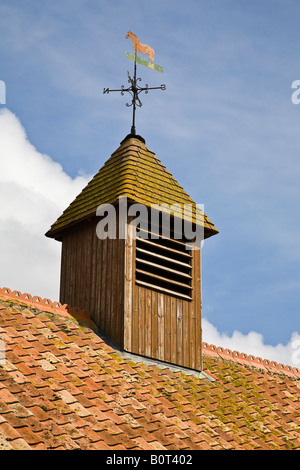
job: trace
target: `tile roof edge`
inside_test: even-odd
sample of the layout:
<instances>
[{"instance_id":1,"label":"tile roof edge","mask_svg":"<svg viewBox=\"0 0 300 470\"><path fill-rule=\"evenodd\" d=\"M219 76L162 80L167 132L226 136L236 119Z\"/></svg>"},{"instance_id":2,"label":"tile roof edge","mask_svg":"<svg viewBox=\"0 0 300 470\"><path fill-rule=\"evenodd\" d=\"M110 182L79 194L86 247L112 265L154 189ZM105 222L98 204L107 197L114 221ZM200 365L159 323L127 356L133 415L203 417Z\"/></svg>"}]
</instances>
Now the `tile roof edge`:
<instances>
[{"instance_id":1,"label":"tile roof edge","mask_svg":"<svg viewBox=\"0 0 300 470\"><path fill-rule=\"evenodd\" d=\"M202 344L202 350L204 355L212 356L216 358L220 358L231 361L239 363L239 364L252 367L272 373L283 374L291 378L296 379L300 379L300 369L289 365L285 365L272 360L264 359L255 356L251 354L247 355L247 354L219 346L220 347L204 342Z\"/></svg>"},{"instance_id":2,"label":"tile roof edge","mask_svg":"<svg viewBox=\"0 0 300 470\"><path fill-rule=\"evenodd\" d=\"M77 320L89 323L93 323L89 311L75 307L65 304L64 305L57 301L54 302L47 298L43 298L39 296L33 296L27 293L22 293L16 290L12 291L12 290L6 287L0 288L0 299L17 301L18 302L27 304L29 306L37 308L44 311L58 315L64 316L70 318L76 318Z\"/></svg>"},{"instance_id":3,"label":"tile roof edge","mask_svg":"<svg viewBox=\"0 0 300 470\"><path fill-rule=\"evenodd\" d=\"M255 356L251 354L248 355L244 353L213 345L206 342L202 342L202 348L203 354L217 358L236 362L242 365L253 367L271 373L283 374L293 379L300 379L300 369L289 365L285 365L274 361ZM33 296L27 293L22 293L16 290L13 291L6 287L0 288L0 299L17 301L47 312L71 318L76 318L77 320L94 324L89 311L75 307L70 306L66 304L63 305L59 302L37 296Z\"/></svg>"}]
</instances>

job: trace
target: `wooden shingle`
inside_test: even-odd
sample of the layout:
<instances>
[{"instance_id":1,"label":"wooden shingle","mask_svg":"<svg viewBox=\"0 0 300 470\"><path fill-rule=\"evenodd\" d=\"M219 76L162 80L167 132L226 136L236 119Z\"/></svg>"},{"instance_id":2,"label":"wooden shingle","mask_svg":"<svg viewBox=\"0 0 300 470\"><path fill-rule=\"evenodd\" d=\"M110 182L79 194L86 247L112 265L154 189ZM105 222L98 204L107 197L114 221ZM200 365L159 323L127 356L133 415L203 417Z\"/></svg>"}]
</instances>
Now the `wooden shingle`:
<instances>
[{"instance_id":1,"label":"wooden shingle","mask_svg":"<svg viewBox=\"0 0 300 470\"><path fill-rule=\"evenodd\" d=\"M51 227L46 236L56 238L64 230L75 224L95 215L98 207L102 204L115 203L119 197L126 197L130 200L149 207L153 204L166 204L170 206L177 204L181 207L190 205L192 212L187 214L193 222L201 224L204 228L204 238L208 237L218 233L214 225L195 203L151 150L148 149L144 142L134 137L130 137L122 142L120 146L111 156L99 171Z\"/></svg>"}]
</instances>

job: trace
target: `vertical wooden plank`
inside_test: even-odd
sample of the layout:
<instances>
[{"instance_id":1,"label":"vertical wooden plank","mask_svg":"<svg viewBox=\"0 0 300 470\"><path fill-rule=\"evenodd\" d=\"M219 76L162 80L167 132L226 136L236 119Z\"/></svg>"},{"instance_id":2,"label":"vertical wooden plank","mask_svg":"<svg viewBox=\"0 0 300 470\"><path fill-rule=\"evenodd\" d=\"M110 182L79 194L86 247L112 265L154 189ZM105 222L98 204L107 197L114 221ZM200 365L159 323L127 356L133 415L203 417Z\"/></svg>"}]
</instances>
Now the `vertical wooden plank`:
<instances>
[{"instance_id":1,"label":"vertical wooden plank","mask_svg":"<svg viewBox=\"0 0 300 470\"><path fill-rule=\"evenodd\" d=\"M90 311L91 315L93 315L94 309L96 292L95 275L95 255L94 251L95 237L96 237L94 229L94 223L91 222L89 225L89 229L90 249L90 263L89 268L90 272L89 283L89 294L90 298L88 301L88 310Z\"/></svg>"},{"instance_id":2,"label":"vertical wooden plank","mask_svg":"<svg viewBox=\"0 0 300 470\"><path fill-rule=\"evenodd\" d=\"M65 292L65 296L62 302L62 303L67 304L70 302L69 300L71 293L71 288L72 278L71 280L72 272L71 266L72 258L72 240L70 236L68 236L67 239L67 251L66 272Z\"/></svg>"},{"instance_id":3,"label":"vertical wooden plank","mask_svg":"<svg viewBox=\"0 0 300 470\"><path fill-rule=\"evenodd\" d=\"M95 293L96 297L95 304L95 309L94 313L96 325L101 326L101 302L103 286L102 285L102 257L103 245L103 241L96 236L95 243L95 257L96 261L95 270L96 268L95 277L96 281L95 282L95 287L96 291Z\"/></svg>"},{"instance_id":4,"label":"vertical wooden plank","mask_svg":"<svg viewBox=\"0 0 300 470\"><path fill-rule=\"evenodd\" d=\"M191 368L196 369L196 363L195 359L196 355L196 346L195 342L196 334L196 311L195 307L196 305L195 278L196 280L195 273L195 259L193 255L192 262L192 283L193 289L192 300L190 304L190 366Z\"/></svg>"},{"instance_id":5,"label":"vertical wooden plank","mask_svg":"<svg viewBox=\"0 0 300 470\"><path fill-rule=\"evenodd\" d=\"M131 341L132 352L139 353L139 291L138 287L135 282L136 278L136 274L135 270L136 264L136 233L134 227L133 232L132 255L132 308L131 321L132 323L131 328L131 332L132 336Z\"/></svg>"},{"instance_id":6,"label":"vertical wooden plank","mask_svg":"<svg viewBox=\"0 0 300 470\"><path fill-rule=\"evenodd\" d=\"M201 255L200 250L195 250L194 254L195 264L195 293L196 327L196 356L195 361L196 365L196 369L200 370L201 368L202 349L201 312L202 307L201 290Z\"/></svg>"},{"instance_id":7,"label":"vertical wooden plank","mask_svg":"<svg viewBox=\"0 0 300 470\"><path fill-rule=\"evenodd\" d=\"M117 334L118 342L121 347L124 347L124 326L123 317L124 307L123 303L124 295L124 253L125 239L119 239L115 241L117 245L118 249L118 262L117 271L116 276L117 274L116 291L116 311L118 327L117 328Z\"/></svg>"},{"instance_id":8,"label":"vertical wooden plank","mask_svg":"<svg viewBox=\"0 0 300 470\"><path fill-rule=\"evenodd\" d=\"M142 287L137 287L138 291L138 306L139 312L138 310L139 322L139 334L138 338L139 348L139 354L144 355L145 355L145 312L146 308L145 307L145 289Z\"/></svg>"},{"instance_id":9,"label":"vertical wooden plank","mask_svg":"<svg viewBox=\"0 0 300 470\"><path fill-rule=\"evenodd\" d=\"M91 224L90 222L85 225L85 231L83 234L84 238L81 242L83 246L83 255L84 269L80 277L84 277L83 289L84 291L84 297L83 299L84 309L90 310L94 295L94 287L91 283L92 268L92 241Z\"/></svg>"},{"instance_id":10,"label":"vertical wooden plank","mask_svg":"<svg viewBox=\"0 0 300 470\"><path fill-rule=\"evenodd\" d=\"M75 232L75 237L74 235L76 245L76 249L74 252L75 265L74 274L74 285L73 298L72 305L77 307L82 308L81 301L80 303L80 298L82 294L82 284L81 280L82 274L82 270L83 258L84 254L83 247L81 242L82 238L80 229L78 228Z\"/></svg>"},{"instance_id":11,"label":"vertical wooden plank","mask_svg":"<svg viewBox=\"0 0 300 470\"><path fill-rule=\"evenodd\" d=\"M165 359L163 359L167 362L171 362L171 300L170 296L166 295L164 297L164 302L165 306L164 311L165 317L164 326L165 338L164 355Z\"/></svg>"},{"instance_id":12,"label":"vertical wooden plank","mask_svg":"<svg viewBox=\"0 0 300 470\"><path fill-rule=\"evenodd\" d=\"M184 366L183 359L183 346L182 335L183 329L182 331L183 319L183 310L182 303L183 303L182 299L177 299L176 306L176 340L177 344L176 349L177 356L176 357L176 363L179 365Z\"/></svg>"},{"instance_id":13,"label":"vertical wooden plank","mask_svg":"<svg viewBox=\"0 0 300 470\"><path fill-rule=\"evenodd\" d=\"M151 333L152 325L152 314L151 310L152 300L152 293L150 289L145 289L146 293L146 300L145 321L145 352L146 356L151 356L152 346L152 337Z\"/></svg>"},{"instance_id":14,"label":"vertical wooden plank","mask_svg":"<svg viewBox=\"0 0 300 470\"><path fill-rule=\"evenodd\" d=\"M127 224L127 232L125 247L125 264L124 268L125 274L125 283L124 290L125 294L124 309L124 349L131 352L132 346L132 294L133 284L132 280L133 264L133 244L134 232L135 226Z\"/></svg>"},{"instance_id":15,"label":"vertical wooden plank","mask_svg":"<svg viewBox=\"0 0 300 470\"><path fill-rule=\"evenodd\" d=\"M79 268L77 271L76 280L76 303L72 304L84 309L85 308L86 288L86 274L87 276L86 267L87 247L86 238L87 230L86 225L80 226L76 233L77 235L77 249L80 253L77 253L77 257Z\"/></svg>"},{"instance_id":16,"label":"vertical wooden plank","mask_svg":"<svg viewBox=\"0 0 300 470\"><path fill-rule=\"evenodd\" d=\"M107 288L106 267L107 245L107 239L102 239L101 242L102 247L101 258L101 264L100 268L101 272L100 304L99 319L100 320L99 324L100 328L104 330L105 328L105 318L106 298Z\"/></svg>"},{"instance_id":17,"label":"vertical wooden plank","mask_svg":"<svg viewBox=\"0 0 300 470\"><path fill-rule=\"evenodd\" d=\"M171 362L175 364L176 364L177 354L177 307L176 309L177 304L177 300L176 298L172 296L171 299L171 326L170 324L171 332Z\"/></svg>"},{"instance_id":18,"label":"vertical wooden plank","mask_svg":"<svg viewBox=\"0 0 300 470\"><path fill-rule=\"evenodd\" d=\"M107 266L106 273L107 284L106 299L106 313L105 311L106 320L105 324L106 326L106 330L109 335L112 336L112 329L111 306L111 302L112 296L111 292L112 288L112 272L113 250L113 240L109 238L107 238L107 245L106 266Z\"/></svg>"},{"instance_id":19,"label":"vertical wooden plank","mask_svg":"<svg viewBox=\"0 0 300 470\"><path fill-rule=\"evenodd\" d=\"M184 366L189 368L190 366L190 353L189 349L190 333L190 321L189 317L190 315L190 302L186 301L183 300L182 305L182 342L183 342L182 346L182 350L183 362Z\"/></svg>"},{"instance_id":20,"label":"vertical wooden plank","mask_svg":"<svg viewBox=\"0 0 300 470\"><path fill-rule=\"evenodd\" d=\"M91 272L90 283L90 290L91 296L89 309L92 318L95 318L95 314L97 298L97 293L99 289L96 278L97 258L97 252L96 248L97 242L96 227L95 222L90 225L91 249L91 264L90 268Z\"/></svg>"},{"instance_id":21,"label":"vertical wooden plank","mask_svg":"<svg viewBox=\"0 0 300 470\"><path fill-rule=\"evenodd\" d=\"M63 305L65 302L66 295L65 290L67 275L68 255L68 237L65 237L63 241L62 240L61 253L61 258L60 279L60 287L59 300Z\"/></svg>"},{"instance_id":22,"label":"vertical wooden plank","mask_svg":"<svg viewBox=\"0 0 300 470\"><path fill-rule=\"evenodd\" d=\"M153 290L152 293L151 315L151 342L152 356L154 359L158 359L158 295L157 291Z\"/></svg>"},{"instance_id":23,"label":"vertical wooden plank","mask_svg":"<svg viewBox=\"0 0 300 470\"><path fill-rule=\"evenodd\" d=\"M165 315L164 310L164 295L160 293L158 295L158 359L163 361L164 359L165 361L164 352L165 339L164 324Z\"/></svg>"},{"instance_id":24,"label":"vertical wooden plank","mask_svg":"<svg viewBox=\"0 0 300 470\"><path fill-rule=\"evenodd\" d=\"M113 242L114 247L113 268L113 282L112 289L113 293L112 304L114 323L114 336L113 338L122 348L124 344L123 337L124 320L123 316L124 310L123 303L124 278L123 249L123 243L126 243L123 239L116 238ZM117 234L118 232L118 221L117 223Z\"/></svg>"},{"instance_id":25,"label":"vertical wooden plank","mask_svg":"<svg viewBox=\"0 0 300 470\"><path fill-rule=\"evenodd\" d=\"M76 233L73 233L70 238L71 244L70 264L69 267L70 270L69 274L70 278L70 282L69 289L70 289L69 296L69 301L68 301L71 306L75 306L75 298L76 280L77 258L77 243Z\"/></svg>"},{"instance_id":26,"label":"vertical wooden plank","mask_svg":"<svg viewBox=\"0 0 300 470\"><path fill-rule=\"evenodd\" d=\"M112 288L113 290L113 300L112 305L114 321L115 321L114 330L114 340L121 346L121 333L120 316L120 312L118 308L119 302L119 296L121 296L121 292L119 278L119 268L121 263L120 254L120 247L121 249L120 241L117 237L113 242L114 246L114 254L115 252L113 263L113 284Z\"/></svg>"},{"instance_id":27,"label":"vertical wooden plank","mask_svg":"<svg viewBox=\"0 0 300 470\"><path fill-rule=\"evenodd\" d=\"M77 237L77 246L80 251L77 255L78 262L79 268L77 271L76 280L76 301L73 305L77 306L80 308L85 308L85 296L86 274L86 257L87 253L86 234L87 230L85 225L79 227L79 230L76 231Z\"/></svg>"},{"instance_id":28,"label":"vertical wooden plank","mask_svg":"<svg viewBox=\"0 0 300 470\"><path fill-rule=\"evenodd\" d=\"M140 308L139 301L139 287L133 283L132 312L132 352L136 354L139 354L139 331L140 333L139 324L139 312Z\"/></svg>"},{"instance_id":29,"label":"vertical wooden plank","mask_svg":"<svg viewBox=\"0 0 300 470\"><path fill-rule=\"evenodd\" d=\"M110 239L110 243L111 247L110 252L110 257L109 262L111 275L110 292L110 296L109 294L110 300L109 308L110 322L110 335L115 341L117 332L117 320L115 310L116 286L116 272L118 259L118 255L116 243L116 239Z\"/></svg>"},{"instance_id":30,"label":"vertical wooden plank","mask_svg":"<svg viewBox=\"0 0 300 470\"><path fill-rule=\"evenodd\" d=\"M70 263L69 270L70 268L69 274L70 278L69 293L69 298L68 302L71 306L75 306L75 300L76 278L75 278L77 266L77 255L76 232L73 232L71 238L70 237L71 245Z\"/></svg>"},{"instance_id":31,"label":"vertical wooden plank","mask_svg":"<svg viewBox=\"0 0 300 470\"><path fill-rule=\"evenodd\" d=\"M70 238L71 237L67 236L65 241L66 245L66 249L65 272L65 280L61 282L64 282L64 297L60 298L60 302L64 304L68 304L68 297L70 294L70 281L71 283L70 276L70 262L71 264L70 255ZM67 290L67 284L69 284L69 288Z\"/></svg>"}]
</instances>

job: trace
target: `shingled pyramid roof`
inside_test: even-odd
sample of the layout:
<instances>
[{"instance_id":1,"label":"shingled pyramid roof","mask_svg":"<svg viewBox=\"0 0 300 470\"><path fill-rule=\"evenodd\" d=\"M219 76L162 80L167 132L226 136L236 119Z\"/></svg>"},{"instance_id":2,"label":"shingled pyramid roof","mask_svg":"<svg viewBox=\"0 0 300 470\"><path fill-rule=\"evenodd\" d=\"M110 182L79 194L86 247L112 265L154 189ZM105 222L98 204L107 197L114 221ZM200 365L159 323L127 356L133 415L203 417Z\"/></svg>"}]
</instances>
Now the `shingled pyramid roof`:
<instances>
[{"instance_id":1,"label":"shingled pyramid roof","mask_svg":"<svg viewBox=\"0 0 300 470\"><path fill-rule=\"evenodd\" d=\"M300 406L299 369L283 366L270 361L254 359L243 354L203 343L204 373L195 374L153 361L145 364L143 358L125 355L113 348L98 332L86 313L74 310L74 316L58 303L3 288L0 292L0 449L65 450L71 449L116 451L121 450L175 451L236 449L241 450L284 450L300 448Z\"/></svg>"},{"instance_id":2,"label":"shingled pyramid roof","mask_svg":"<svg viewBox=\"0 0 300 470\"><path fill-rule=\"evenodd\" d=\"M166 204L170 206L177 204L181 207L189 204L191 208L191 220L202 225L204 229L204 237L208 238L218 232L214 225L200 209L151 150L149 150L143 141L138 138L130 136L122 141L119 147L111 156L104 165L52 226L46 234L49 237L55 238L65 229L83 220L96 214L97 207L102 204L115 203L119 197L126 197L130 200L143 204L149 207L153 204Z\"/></svg>"}]
</instances>

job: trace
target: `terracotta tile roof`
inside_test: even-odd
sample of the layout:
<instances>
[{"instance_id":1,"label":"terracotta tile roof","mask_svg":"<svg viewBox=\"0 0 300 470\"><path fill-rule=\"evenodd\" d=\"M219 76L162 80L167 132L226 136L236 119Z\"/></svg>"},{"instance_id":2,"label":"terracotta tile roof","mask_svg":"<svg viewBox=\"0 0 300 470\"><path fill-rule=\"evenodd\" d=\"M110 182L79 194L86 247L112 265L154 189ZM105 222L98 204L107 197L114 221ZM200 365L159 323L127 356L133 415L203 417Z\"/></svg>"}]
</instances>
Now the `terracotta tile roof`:
<instances>
[{"instance_id":1,"label":"terracotta tile roof","mask_svg":"<svg viewBox=\"0 0 300 470\"><path fill-rule=\"evenodd\" d=\"M132 138L123 140L120 146L111 156L100 170L52 226L46 235L50 237L55 237L64 229L95 214L99 205L116 202L119 197L126 197L131 200L149 206L153 204L166 204L170 206L178 204L181 208L177 215L181 216L181 212L184 205L191 205L192 213L187 212L186 217L196 222L196 212L199 216L199 220L204 227L206 238L219 232L214 225L201 210L179 184L156 156L140 139Z\"/></svg>"},{"instance_id":2,"label":"terracotta tile roof","mask_svg":"<svg viewBox=\"0 0 300 470\"><path fill-rule=\"evenodd\" d=\"M74 309L71 315L69 307L4 288L0 290L0 354L0 449L66 449L139 450L253 449L300 449L300 371L296 368L289 368L204 343L204 373L191 373L171 367L162 367L157 363L144 361L115 350L97 332L87 313Z\"/></svg>"}]
</instances>

